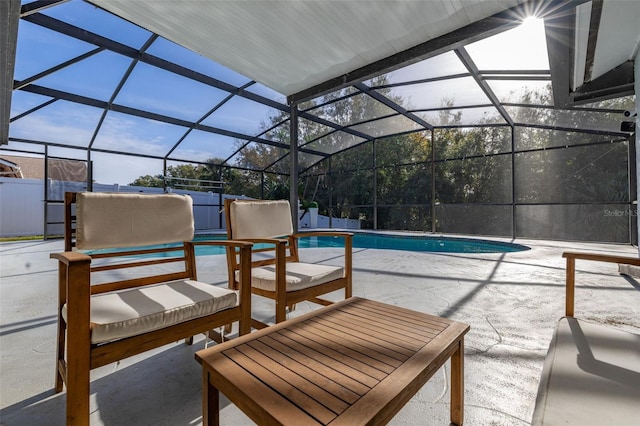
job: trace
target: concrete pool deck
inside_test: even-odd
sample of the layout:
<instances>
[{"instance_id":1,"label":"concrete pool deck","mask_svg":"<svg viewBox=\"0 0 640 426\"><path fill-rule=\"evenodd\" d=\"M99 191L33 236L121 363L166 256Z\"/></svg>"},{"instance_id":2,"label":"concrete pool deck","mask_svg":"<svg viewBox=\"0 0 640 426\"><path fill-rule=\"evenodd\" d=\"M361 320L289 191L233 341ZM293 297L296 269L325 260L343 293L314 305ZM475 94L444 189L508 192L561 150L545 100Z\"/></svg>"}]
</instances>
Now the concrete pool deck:
<instances>
[{"instance_id":1,"label":"concrete pool deck","mask_svg":"<svg viewBox=\"0 0 640 426\"><path fill-rule=\"evenodd\" d=\"M532 248L524 252L484 254L430 253L354 248L354 295L405 307L468 323L472 327L465 340L465 425L530 425L542 365L554 327L564 312L565 261L560 255L566 250L637 256L637 247L618 245L515 240ZM62 251L62 240L0 243L0 425L64 425L66 393L53 394L56 324L57 266L48 253ZM91 371L91 425L201 425L201 369L193 354L204 347L203 336L197 336L192 347L179 342ZM618 274L617 265L577 261L576 317L606 323L640 334L640 287L634 279ZM391 425L449 425L448 364L392 419ZM226 286L226 263L223 255L198 257L199 280ZM339 264L341 249L301 249L304 260ZM233 405L222 400L221 425L249 425L253 423ZM271 303L254 297L254 316L264 319L273 317ZM291 315L299 315L318 307L304 302Z\"/></svg>"}]
</instances>

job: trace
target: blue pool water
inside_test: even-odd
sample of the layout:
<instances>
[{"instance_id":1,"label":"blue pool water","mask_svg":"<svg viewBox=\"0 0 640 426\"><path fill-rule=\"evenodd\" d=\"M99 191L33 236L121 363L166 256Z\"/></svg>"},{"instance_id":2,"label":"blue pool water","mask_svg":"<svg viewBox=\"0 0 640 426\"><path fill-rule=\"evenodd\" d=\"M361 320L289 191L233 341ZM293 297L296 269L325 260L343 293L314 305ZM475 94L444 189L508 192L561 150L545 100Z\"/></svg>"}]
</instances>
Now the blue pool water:
<instances>
[{"instance_id":1,"label":"blue pool water","mask_svg":"<svg viewBox=\"0 0 640 426\"><path fill-rule=\"evenodd\" d=\"M367 248L414 251L435 252L468 253L483 253L514 252L528 250L529 247L517 244L488 240L452 237L432 236L394 235L367 233L354 233L353 242L353 248ZM343 247L342 238L320 237L311 237L300 239L300 247Z\"/></svg>"},{"instance_id":2,"label":"blue pool water","mask_svg":"<svg viewBox=\"0 0 640 426\"><path fill-rule=\"evenodd\" d=\"M353 248L367 248L430 252L469 253L489 253L514 252L528 250L528 246L497 241L479 239L435 236L393 235L370 233L354 233L353 242ZM338 237L308 237L299 239L299 248L343 247L343 239ZM223 247L205 247L196 247L196 253L200 255L221 254L225 252ZM199 237L195 239L225 239L223 236L207 237Z\"/></svg>"},{"instance_id":3,"label":"blue pool water","mask_svg":"<svg viewBox=\"0 0 640 426\"><path fill-rule=\"evenodd\" d=\"M471 238L416 235L395 235L359 232L355 232L353 239L353 248L366 248L429 252L468 253L502 253L529 250L527 246L511 243ZM299 248L314 248L343 247L343 239L339 237L304 237L299 240ZM220 246L196 246L196 255L204 255L225 254L225 248ZM226 235L197 236L195 240L221 240L226 239ZM88 255L93 252L118 251L116 248L104 250L87 251Z\"/></svg>"}]
</instances>

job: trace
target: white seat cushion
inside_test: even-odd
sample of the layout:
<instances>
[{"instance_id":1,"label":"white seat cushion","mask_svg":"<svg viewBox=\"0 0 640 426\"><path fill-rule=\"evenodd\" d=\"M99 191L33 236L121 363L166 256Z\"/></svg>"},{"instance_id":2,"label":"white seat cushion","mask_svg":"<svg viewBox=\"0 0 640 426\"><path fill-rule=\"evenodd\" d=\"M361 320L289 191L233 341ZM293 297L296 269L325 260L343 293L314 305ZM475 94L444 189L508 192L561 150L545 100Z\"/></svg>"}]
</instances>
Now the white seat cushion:
<instances>
[{"instance_id":1,"label":"white seat cushion","mask_svg":"<svg viewBox=\"0 0 640 426\"><path fill-rule=\"evenodd\" d=\"M191 280L182 280L118 292L96 295L91 297L91 311L90 315L92 328L91 337L91 343L100 343L141 334L211 314L237 305L237 295L235 291ZM61 311L66 322L67 310L66 304Z\"/></svg>"},{"instance_id":2,"label":"white seat cushion","mask_svg":"<svg viewBox=\"0 0 640 426\"><path fill-rule=\"evenodd\" d=\"M299 290L311 287L344 277L344 268L325 265L296 262L286 263L286 273L287 291L292 291ZM275 265L267 265L269 266L256 267L251 270L253 287L274 292L276 288L275 277ZM236 271L236 279L239 279L239 273Z\"/></svg>"},{"instance_id":3,"label":"white seat cushion","mask_svg":"<svg viewBox=\"0 0 640 426\"><path fill-rule=\"evenodd\" d=\"M595 324L569 317L563 317L559 322L548 351L543 370L533 417L532 425L596 425L640 425L640 335L616 329L607 325Z\"/></svg>"}]
</instances>

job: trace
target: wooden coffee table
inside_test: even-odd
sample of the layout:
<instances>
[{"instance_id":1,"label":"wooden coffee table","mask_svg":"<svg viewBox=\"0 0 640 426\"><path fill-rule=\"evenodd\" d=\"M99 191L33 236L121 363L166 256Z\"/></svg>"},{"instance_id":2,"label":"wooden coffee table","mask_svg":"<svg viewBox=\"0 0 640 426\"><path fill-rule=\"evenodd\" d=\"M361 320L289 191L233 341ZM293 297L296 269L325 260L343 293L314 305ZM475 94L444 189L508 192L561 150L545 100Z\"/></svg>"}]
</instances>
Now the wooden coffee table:
<instances>
[{"instance_id":1,"label":"wooden coffee table","mask_svg":"<svg viewBox=\"0 0 640 426\"><path fill-rule=\"evenodd\" d=\"M415 394L447 360L451 358L451 401L450 414L452 423L461 425L463 421L463 337L471 328L466 324L374 301L354 297L196 353L196 359L203 365L203 425L219 425L219 391L259 425L358 425L387 423Z\"/></svg>"}]
</instances>

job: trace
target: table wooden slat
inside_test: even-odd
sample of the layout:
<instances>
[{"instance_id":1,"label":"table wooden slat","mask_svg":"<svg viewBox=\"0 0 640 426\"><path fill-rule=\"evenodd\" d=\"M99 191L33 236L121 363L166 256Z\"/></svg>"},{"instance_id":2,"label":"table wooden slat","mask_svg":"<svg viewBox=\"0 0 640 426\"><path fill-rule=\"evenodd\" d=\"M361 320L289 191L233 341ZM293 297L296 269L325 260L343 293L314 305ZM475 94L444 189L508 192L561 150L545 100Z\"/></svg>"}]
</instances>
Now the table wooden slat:
<instances>
[{"instance_id":1,"label":"table wooden slat","mask_svg":"<svg viewBox=\"0 0 640 426\"><path fill-rule=\"evenodd\" d=\"M269 387L225 355L219 354L209 359L220 369L205 369L212 385L219 389L224 389L225 396L257 423L265 426L282 424L309 425L321 425L319 421L308 415L306 411L301 410L289 400L279 394L274 392Z\"/></svg>"},{"instance_id":2,"label":"table wooden slat","mask_svg":"<svg viewBox=\"0 0 640 426\"><path fill-rule=\"evenodd\" d=\"M264 352L257 350L249 344L234 349L241 353L255 363L269 372L268 379L272 379L271 375L277 376L276 384L280 385L282 381L288 383L290 389L301 392L305 396L301 398L309 397L313 400L312 404L318 403L321 405L313 410L320 410L313 415L321 419L326 414L324 408L328 409L334 414L340 413L348 408L348 404L300 374L284 365L277 362L273 359L277 352L269 348L263 348ZM329 419L333 416L329 414ZM326 417L323 421L327 421Z\"/></svg>"},{"instance_id":3,"label":"table wooden slat","mask_svg":"<svg viewBox=\"0 0 640 426\"><path fill-rule=\"evenodd\" d=\"M442 330L449 325L440 321L433 320L433 317L414 314L412 317L410 313L398 312L387 309L371 309L371 306L354 306L353 309L349 309L348 314L374 320L385 323L389 325L384 328L394 333L413 335L424 335L424 337L433 337L436 333L432 330Z\"/></svg>"},{"instance_id":4,"label":"table wooden slat","mask_svg":"<svg viewBox=\"0 0 640 426\"><path fill-rule=\"evenodd\" d=\"M297 351L289 345L284 344L272 336L266 336L260 341L274 345L278 344L283 346L279 348L282 354L287 356L296 361L307 366L311 369L324 377L328 380L338 383L343 387L357 395L361 396L368 392L371 386L367 386L359 381L311 358L301 352Z\"/></svg>"},{"instance_id":5,"label":"table wooden slat","mask_svg":"<svg viewBox=\"0 0 640 426\"><path fill-rule=\"evenodd\" d=\"M348 339L341 335L331 333L331 329L319 323L309 321L306 329L320 338L327 339L332 341L344 347L357 352L392 367L397 367L408 358L396 352L391 351L382 346L372 344L352 336ZM293 325L292 330L298 326Z\"/></svg>"},{"instance_id":6,"label":"table wooden slat","mask_svg":"<svg viewBox=\"0 0 640 426\"><path fill-rule=\"evenodd\" d=\"M369 311L372 315L378 315L383 314L388 317L392 318L396 318L407 323L412 323L420 327L424 326L429 327L433 326L441 328L447 327L450 323L450 320L420 312L415 311L394 305L391 305L371 300L366 300L367 303L354 303L354 309L361 309Z\"/></svg>"},{"instance_id":7,"label":"table wooden slat","mask_svg":"<svg viewBox=\"0 0 640 426\"><path fill-rule=\"evenodd\" d=\"M358 337L369 342L379 345L383 345L392 350L400 353L408 357L412 356L416 349L407 348L402 341L398 340L395 336L386 334L382 331L374 332L369 331L365 332L359 327L355 327L352 325L346 324L342 322L333 320L330 318L320 317L314 320L323 324L324 324L342 334L346 336L351 336Z\"/></svg>"},{"instance_id":8,"label":"table wooden slat","mask_svg":"<svg viewBox=\"0 0 640 426\"><path fill-rule=\"evenodd\" d=\"M307 327L293 326L291 330L302 336L311 340L318 344L338 353L345 357L344 359L352 358L355 363L363 363L370 367L385 373L383 377L391 373L398 365L394 366L383 362L369 355L363 351L359 351L354 347L343 345L334 340L328 339L322 336L312 327Z\"/></svg>"},{"instance_id":9,"label":"table wooden slat","mask_svg":"<svg viewBox=\"0 0 640 426\"><path fill-rule=\"evenodd\" d=\"M416 334L409 336L398 333L398 329L402 324L386 319L382 320L367 318L369 319L360 318L349 314L335 313L334 315L328 316L325 319L341 326L347 327L351 324L358 324L358 331L375 336L383 337L385 341L392 342L414 353L424 343L415 339L422 339L422 336Z\"/></svg>"},{"instance_id":10,"label":"table wooden slat","mask_svg":"<svg viewBox=\"0 0 640 426\"><path fill-rule=\"evenodd\" d=\"M352 298L199 352L195 356L203 365L205 378L214 388L205 387L205 392L218 389L257 423L298 425L315 424L346 425L385 424L396 414L448 359L452 358L451 420L458 425L462 422L463 387L463 337L469 329L468 325L390 305L358 298ZM217 406L205 394L204 401L217 411Z\"/></svg>"},{"instance_id":11,"label":"table wooden slat","mask_svg":"<svg viewBox=\"0 0 640 426\"><path fill-rule=\"evenodd\" d=\"M336 379L323 375L321 371L316 371L308 366L297 361L287 355L287 348L283 345L274 340L270 340L271 346L267 346L266 338L258 342L247 343L249 346L258 350L271 358L278 363L295 373L306 378L310 381L346 403L351 404L364 394L369 388L363 387L360 394L353 392L345 386L335 381ZM336 380L342 380L342 376Z\"/></svg>"},{"instance_id":12,"label":"table wooden slat","mask_svg":"<svg viewBox=\"0 0 640 426\"><path fill-rule=\"evenodd\" d=\"M291 338L280 333L274 333L273 338L285 344L289 344L290 345L309 359L317 362L335 371L340 374L348 377L370 388L376 385L379 381L374 378L349 365L342 364L337 362L332 358L318 352Z\"/></svg>"},{"instance_id":13,"label":"table wooden slat","mask_svg":"<svg viewBox=\"0 0 640 426\"><path fill-rule=\"evenodd\" d=\"M438 333L433 330L441 331L448 325L436 324L426 321L411 321L407 318L403 316L396 316L386 313L385 322L381 322L379 318L372 318L372 311L356 307L346 312L340 311L343 318L351 323L355 321L361 326L369 328L378 328L393 335L404 336L415 338L419 336L426 337L432 337Z\"/></svg>"},{"instance_id":14,"label":"table wooden slat","mask_svg":"<svg viewBox=\"0 0 640 426\"><path fill-rule=\"evenodd\" d=\"M301 389L284 380L280 375L285 374L283 371L271 371L264 365L248 357L237 349L233 348L225 351L224 355L244 369L248 371L259 380L298 407L305 407L304 412L325 425L337 415L305 393L305 389Z\"/></svg>"},{"instance_id":15,"label":"table wooden slat","mask_svg":"<svg viewBox=\"0 0 640 426\"><path fill-rule=\"evenodd\" d=\"M379 381L386 377L388 374L371 366L364 360L347 356L337 351L335 347L322 345L311 339L294 332L293 330L287 330L279 333L307 347L313 352L322 357L324 363L331 366L349 366L353 369L358 371Z\"/></svg>"},{"instance_id":16,"label":"table wooden slat","mask_svg":"<svg viewBox=\"0 0 640 426\"><path fill-rule=\"evenodd\" d=\"M330 425L335 426L343 425L348 426L366 424L386 424L423 386L454 352L457 346L453 338L463 331L463 328L449 327L434 340L432 345L426 345L405 363L357 402L335 419ZM445 343L449 344L444 348L438 345Z\"/></svg>"}]
</instances>

